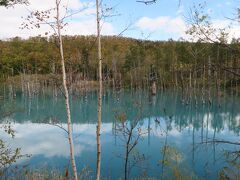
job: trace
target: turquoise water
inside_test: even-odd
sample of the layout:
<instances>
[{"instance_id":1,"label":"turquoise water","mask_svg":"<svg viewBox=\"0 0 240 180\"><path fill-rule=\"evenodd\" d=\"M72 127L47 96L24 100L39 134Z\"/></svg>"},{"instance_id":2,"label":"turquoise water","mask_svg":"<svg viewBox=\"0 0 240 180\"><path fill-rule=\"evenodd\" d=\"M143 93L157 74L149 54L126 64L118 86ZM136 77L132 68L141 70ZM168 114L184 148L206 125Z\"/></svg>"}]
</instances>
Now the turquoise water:
<instances>
[{"instance_id":1,"label":"turquoise water","mask_svg":"<svg viewBox=\"0 0 240 180\"><path fill-rule=\"evenodd\" d=\"M228 165L224 152L239 151L239 145L234 145L227 143L213 143L212 140L218 140L239 143L240 136L240 98L226 94L219 99L214 101L211 107L201 104L199 99L197 106L195 104L183 105L181 99L181 94L173 91L160 92L155 96L149 96L149 93L144 91L122 91L117 93L109 90L104 92L103 101L103 108L101 138L102 152L102 176L111 179L123 178L124 174L126 145L129 134L125 133L129 130L132 124L133 130L133 134L130 143L134 144L135 140L139 137L133 149L129 154L128 165L128 177L153 177L157 179L163 178L164 179L174 178L173 172L176 170L180 172L183 177L191 176L194 178L213 179L217 179L220 171L224 167ZM15 98L10 98L7 93L0 101L1 106L5 111L9 111L11 115L7 117L1 117L1 122L12 121L12 128L16 131L14 139L9 138L7 134L0 130L0 136L11 145L12 148L21 147L21 153L32 155L28 158L23 158L18 161L17 165L24 165L31 169L35 169L56 170L61 171L70 166L69 161L69 147L66 132L50 123L53 121L66 129L66 119L64 101L62 96L53 96L53 92L49 91L35 95L29 98L19 91L18 91ZM97 105L97 92L89 92L79 95L71 96L71 104L76 160L79 173L84 167L88 167L91 176L95 178L96 162L96 137ZM118 119L124 119L124 129ZM239 170L231 166L234 173L239 173Z\"/></svg>"}]
</instances>

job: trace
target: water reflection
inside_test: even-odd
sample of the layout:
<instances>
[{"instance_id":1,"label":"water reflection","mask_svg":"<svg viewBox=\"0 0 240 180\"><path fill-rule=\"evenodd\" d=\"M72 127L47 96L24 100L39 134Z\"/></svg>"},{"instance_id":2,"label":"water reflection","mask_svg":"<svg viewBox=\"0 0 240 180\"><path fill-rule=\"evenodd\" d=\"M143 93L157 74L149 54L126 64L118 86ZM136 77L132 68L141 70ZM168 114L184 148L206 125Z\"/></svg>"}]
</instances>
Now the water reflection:
<instances>
[{"instance_id":1,"label":"water reflection","mask_svg":"<svg viewBox=\"0 0 240 180\"><path fill-rule=\"evenodd\" d=\"M233 131L239 135L240 103L239 98L235 97L230 97L224 96L226 99L221 99L223 104L221 108L214 104L213 106L209 107L206 105L200 105L196 108L190 105L186 106L181 104L181 96L177 93L172 93L171 91L164 93L159 93L157 97L149 97L147 92L136 92L134 95L129 92L122 92L117 95L110 91L106 91L103 97L103 122L112 122L114 119L114 111L120 111L125 112L129 120L134 119L139 109L132 106L138 102L141 106L141 119L156 116L163 116L167 113L168 116L172 117L172 121L176 125L178 125L180 132L182 128L186 128L189 124L194 125L197 129L202 128L201 120L204 120L204 126L210 126L216 128L216 131L221 131L224 125L228 126L229 130ZM40 94L39 96L35 96L30 99L24 96L18 91L16 99L12 100L7 98L4 100L0 101L2 106L7 106L8 109L14 107L15 112L12 117L15 121L20 123L26 121L37 122L35 123L41 122L45 119L52 117L61 122L65 122L64 99L59 97L57 99L53 97L51 93ZM82 97L77 98L73 96L71 102L72 112L72 118L74 123L95 123L97 118L97 92L91 92Z\"/></svg>"},{"instance_id":2,"label":"water reflection","mask_svg":"<svg viewBox=\"0 0 240 180\"><path fill-rule=\"evenodd\" d=\"M220 108L216 105L211 106L203 105L194 106L181 104L181 98L179 94L170 92L160 93L155 97L148 96L148 93L140 91L135 93L125 91L117 94L110 91L105 91L103 98L103 120L101 137L102 155L102 177L108 177L112 179L128 177L147 177L166 178L172 175L170 166L163 162L174 163L170 157L174 155L181 158L177 160L177 164L174 168L182 172L189 172L195 176L211 179L216 179L220 170L227 165L226 159L223 155L223 150L232 151L236 151L240 148L234 145L219 143L207 143L215 139L235 142L239 142L240 120L240 103L239 98L225 95L224 99L220 99L222 105ZM30 99L18 92L15 99L4 98L0 103L4 109L15 106L16 111L7 118L1 118L2 121L10 120L14 122L13 127L16 131L16 138L12 140L7 137L4 133L0 134L2 138L8 141L16 147L22 147L22 154L32 154L31 159L22 159L19 163L29 164L30 167L46 167L55 168L60 170L65 168L69 163L69 155L66 132L59 128L49 124L43 123L53 119L64 128L66 128L64 107L64 101L59 96L56 100L50 93L41 94ZM96 169L96 133L97 105L97 92L90 92L81 97L72 97L71 104L73 116L73 132L76 156L76 160L79 170L87 166ZM141 135L138 140L139 129L141 129ZM118 122L121 116L123 121ZM134 146L133 151L128 151ZM131 141L128 143L129 136ZM132 136L130 133L132 129Z\"/></svg>"}]
</instances>

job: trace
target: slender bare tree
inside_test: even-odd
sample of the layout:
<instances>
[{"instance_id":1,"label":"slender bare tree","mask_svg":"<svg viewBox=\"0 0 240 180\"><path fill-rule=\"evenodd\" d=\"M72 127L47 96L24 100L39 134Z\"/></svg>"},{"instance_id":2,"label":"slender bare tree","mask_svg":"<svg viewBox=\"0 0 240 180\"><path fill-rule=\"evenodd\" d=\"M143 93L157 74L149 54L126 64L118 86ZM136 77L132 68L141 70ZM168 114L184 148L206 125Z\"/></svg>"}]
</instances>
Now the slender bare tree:
<instances>
[{"instance_id":1,"label":"slender bare tree","mask_svg":"<svg viewBox=\"0 0 240 180\"><path fill-rule=\"evenodd\" d=\"M22 24L23 28L31 29L33 28L29 26L32 26L38 28L43 24L48 25L51 27L55 34L57 39L57 47L58 45L61 61L62 76L63 92L65 100L65 104L67 115L67 130L64 130L67 132L70 149L70 159L73 171L73 179L76 180L78 179L76 163L75 161L73 137L72 128L71 115L69 99L69 91L67 85L65 62L63 45L62 34L62 30L65 25L64 21L67 17L71 17L67 13L67 9L65 6L66 13L64 17L61 17L60 9L61 7L61 0L55 0L55 7L51 9L43 11L32 11L30 15L27 18L28 23L23 22L25 23ZM54 16L51 15L52 11L54 12Z\"/></svg>"},{"instance_id":2,"label":"slender bare tree","mask_svg":"<svg viewBox=\"0 0 240 180\"><path fill-rule=\"evenodd\" d=\"M99 180L101 175L101 144L100 137L101 125L102 107L102 92L103 88L102 83L102 59L101 46L101 42L100 25L100 16L99 9L100 5L98 0L96 0L96 10L97 20L96 18L97 24L97 30L98 48L98 52L99 70L99 86L98 103L98 117L96 130L97 146L97 166L96 179Z\"/></svg>"},{"instance_id":3,"label":"slender bare tree","mask_svg":"<svg viewBox=\"0 0 240 180\"><path fill-rule=\"evenodd\" d=\"M64 92L65 102L67 113L67 119L68 133L68 137L70 148L70 157L72 165L72 167L74 175L74 179L76 180L78 179L77 174L77 169L75 161L74 151L74 147L72 133L72 129L71 116L69 100L69 94L66 79L65 61L64 56L63 45L61 31L62 27L62 23L60 19L60 15L59 8L61 0L56 0L56 9L57 13L56 18L56 22L57 34L59 42L59 49L61 57L62 78L63 82Z\"/></svg>"}]
</instances>

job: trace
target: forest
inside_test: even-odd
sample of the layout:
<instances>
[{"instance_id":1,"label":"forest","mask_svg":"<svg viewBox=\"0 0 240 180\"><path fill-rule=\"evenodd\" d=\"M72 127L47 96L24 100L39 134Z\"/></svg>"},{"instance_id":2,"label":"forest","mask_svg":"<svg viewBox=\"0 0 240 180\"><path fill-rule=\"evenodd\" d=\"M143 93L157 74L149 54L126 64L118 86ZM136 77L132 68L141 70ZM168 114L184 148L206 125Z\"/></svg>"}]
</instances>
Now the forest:
<instances>
[{"instance_id":1,"label":"forest","mask_svg":"<svg viewBox=\"0 0 240 180\"><path fill-rule=\"evenodd\" d=\"M188 42L183 40L179 41L152 41L113 36L103 36L102 41L103 71L103 78L105 83L111 87L118 88L147 88L153 79L157 82L157 86L161 88L174 87L185 87L191 79L194 85L194 78L201 87L209 81L216 87L236 88L240 83L239 77L240 73L239 60L240 52L238 40L233 39L230 44L212 43ZM6 81L9 77L18 76L22 74L31 75L59 75L61 72L58 49L56 45L56 38L33 37L28 39L22 39L18 37L4 41L0 41L0 45L1 49L0 54L0 67L1 79ZM69 77L72 81L80 80L95 81L98 79L98 63L96 60L97 55L96 36L63 36L66 64L66 70Z\"/></svg>"}]
</instances>

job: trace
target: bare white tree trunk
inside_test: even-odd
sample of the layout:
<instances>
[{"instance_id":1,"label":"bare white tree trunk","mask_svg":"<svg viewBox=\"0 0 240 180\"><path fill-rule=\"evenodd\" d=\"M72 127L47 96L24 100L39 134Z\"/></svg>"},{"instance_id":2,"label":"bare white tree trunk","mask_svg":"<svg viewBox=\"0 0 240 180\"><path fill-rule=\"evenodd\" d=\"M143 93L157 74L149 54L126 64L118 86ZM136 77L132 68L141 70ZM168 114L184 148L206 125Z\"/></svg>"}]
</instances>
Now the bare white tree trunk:
<instances>
[{"instance_id":1,"label":"bare white tree trunk","mask_svg":"<svg viewBox=\"0 0 240 180\"><path fill-rule=\"evenodd\" d=\"M96 179L99 180L100 180L101 172L101 146L100 137L101 123L102 105L102 88L103 90L102 83L102 62L101 45L101 41L100 28L100 24L99 7L99 2L100 1L96 0L96 4L97 22L97 29L98 47L98 52L99 70L99 86L98 103L98 116L96 132L97 144L97 166Z\"/></svg>"},{"instance_id":2,"label":"bare white tree trunk","mask_svg":"<svg viewBox=\"0 0 240 180\"><path fill-rule=\"evenodd\" d=\"M66 75L65 64L64 55L62 38L61 33L61 24L59 10L60 0L56 0L56 6L57 14L56 18L57 22L57 30L59 41L59 47L61 58L62 75L64 91L65 102L67 114L67 121L68 133L68 137L70 148L70 157L73 171L74 175L74 180L77 180L78 179L77 174L77 169L75 161L74 151L74 147L72 133L71 115L69 101L69 94L66 81Z\"/></svg>"}]
</instances>

